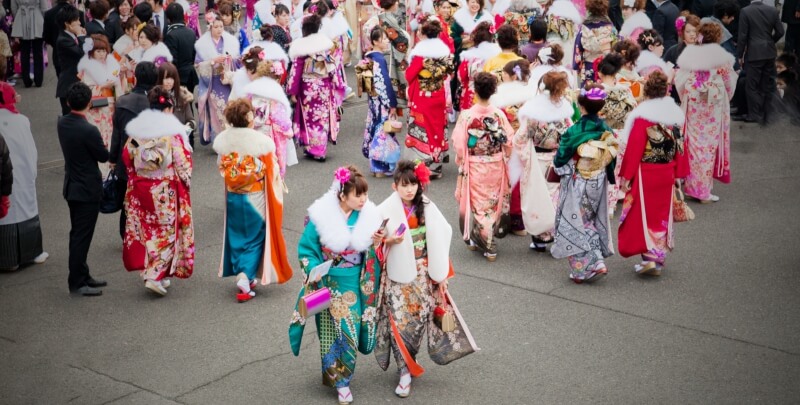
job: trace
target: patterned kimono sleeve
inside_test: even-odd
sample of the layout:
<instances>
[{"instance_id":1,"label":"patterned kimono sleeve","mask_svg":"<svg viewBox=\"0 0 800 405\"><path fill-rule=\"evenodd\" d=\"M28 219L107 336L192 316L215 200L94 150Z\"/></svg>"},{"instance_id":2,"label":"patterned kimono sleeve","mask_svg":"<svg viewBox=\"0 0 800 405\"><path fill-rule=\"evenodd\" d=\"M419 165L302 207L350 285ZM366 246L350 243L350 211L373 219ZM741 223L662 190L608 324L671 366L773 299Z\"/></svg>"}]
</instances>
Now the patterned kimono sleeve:
<instances>
[{"instance_id":1,"label":"patterned kimono sleeve","mask_svg":"<svg viewBox=\"0 0 800 405\"><path fill-rule=\"evenodd\" d=\"M724 85L730 102L732 99L735 91L738 78L738 74L734 71L732 67L726 67L722 69L721 74L723 78Z\"/></svg>"},{"instance_id":2,"label":"patterned kimono sleeve","mask_svg":"<svg viewBox=\"0 0 800 405\"><path fill-rule=\"evenodd\" d=\"M503 111L498 108L498 112L497 116L499 117L500 124L503 130L506 135L506 141L503 147L504 156L506 160L510 157L513 145L512 145L514 134L514 129L506 115Z\"/></svg>"},{"instance_id":3,"label":"patterned kimono sleeve","mask_svg":"<svg viewBox=\"0 0 800 405\"><path fill-rule=\"evenodd\" d=\"M257 159L251 156L241 156L234 152L220 157L220 171L224 178L224 181L227 187L232 190L238 190L247 189L251 184L259 182L264 178L266 171L265 165L261 159Z\"/></svg>"},{"instance_id":4,"label":"patterned kimono sleeve","mask_svg":"<svg viewBox=\"0 0 800 405\"><path fill-rule=\"evenodd\" d=\"M300 95L301 91L301 87L302 75L304 67L306 57L299 57L294 60L292 64L291 72L289 73L288 80L286 86L286 91L288 95L296 97Z\"/></svg>"},{"instance_id":5,"label":"patterned kimono sleeve","mask_svg":"<svg viewBox=\"0 0 800 405\"><path fill-rule=\"evenodd\" d=\"M176 172L181 181L186 187L187 189L190 188L193 164L192 159L191 152L187 149L182 137L180 135L172 136L172 144L173 164Z\"/></svg>"},{"instance_id":6,"label":"patterned kimono sleeve","mask_svg":"<svg viewBox=\"0 0 800 405\"><path fill-rule=\"evenodd\" d=\"M294 137L291 118L288 109L281 103L270 101L272 105L270 109L270 116L272 124L272 128L273 137L280 136L289 139Z\"/></svg>"},{"instance_id":7,"label":"patterned kimono sleeve","mask_svg":"<svg viewBox=\"0 0 800 405\"><path fill-rule=\"evenodd\" d=\"M322 246L319 240L319 235L313 222L309 221L304 230L299 241L298 248L298 256L301 268L304 274L304 278L308 276L309 272L324 261L322 253Z\"/></svg>"},{"instance_id":8,"label":"patterned kimono sleeve","mask_svg":"<svg viewBox=\"0 0 800 405\"><path fill-rule=\"evenodd\" d=\"M469 118L469 113L465 111L460 114L457 122L452 134L452 142L456 152L456 164L461 166L466 159L468 154L467 143L467 122Z\"/></svg>"},{"instance_id":9,"label":"patterned kimono sleeve","mask_svg":"<svg viewBox=\"0 0 800 405\"><path fill-rule=\"evenodd\" d=\"M385 93L379 92L381 98L381 102L383 105L387 105L391 108L397 108L397 99L396 94L394 88L390 85L391 81L389 73L388 67L384 58L378 58L373 61L377 62L381 78L384 84L385 89ZM410 83L410 80L406 80Z\"/></svg>"},{"instance_id":10,"label":"patterned kimono sleeve","mask_svg":"<svg viewBox=\"0 0 800 405\"><path fill-rule=\"evenodd\" d=\"M538 124L537 120L522 118L519 124L518 130L512 135L512 146L523 164L523 166L527 165L527 161L532 157L529 154L529 142L533 142L528 135L531 130L529 126L539 125Z\"/></svg>"},{"instance_id":11,"label":"patterned kimono sleeve","mask_svg":"<svg viewBox=\"0 0 800 405\"><path fill-rule=\"evenodd\" d=\"M195 58L195 69L198 75L201 79L205 79L206 81L210 81L212 77L213 73L213 60L205 61L198 52Z\"/></svg>"},{"instance_id":12,"label":"patterned kimono sleeve","mask_svg":"<svg viewBox=\"0 0 800 405\"><path fill-rule=\"evenodd\" d=\"M245 31L243 28L240 28L239 34L240 52L241 53L245 52L244 51L249 45L250 44Z\"/></svg>"},{"instance_id":13,"label":"patterned kimono sleeve","mask_svg":"<svg viewBox=\"0 0 800 405\"><path fill-rule=\"evenodd\" d=\"M458 79L463 86L467 86L469 82L469 67L467 61L461 61L457 70Z\"/></svg>"},{"instance_id":14,"label":"patterned kimono sleeve","mask_svg":"<svg viewBox=\"0 0 800 405\"><path fill-rule=\"evenodd\" d=\"M419 79L418 74L422 71L424 58L418 56L414 56L405 72L406 81L409 83L409 88L413 87L411 83L418 82ZM410 99L414 99L417 95L411 95Z\"/></svg>"}]
</instances>

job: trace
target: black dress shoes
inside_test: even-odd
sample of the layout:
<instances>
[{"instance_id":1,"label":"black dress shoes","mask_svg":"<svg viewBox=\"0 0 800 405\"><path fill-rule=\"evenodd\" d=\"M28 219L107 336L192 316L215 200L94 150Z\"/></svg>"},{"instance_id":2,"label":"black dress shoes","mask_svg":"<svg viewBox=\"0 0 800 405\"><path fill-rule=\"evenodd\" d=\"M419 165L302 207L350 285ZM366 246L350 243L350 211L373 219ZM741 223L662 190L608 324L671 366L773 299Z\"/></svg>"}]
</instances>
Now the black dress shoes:
<instances>
[{"instance_id":1,"label":"black dress shoes","mask_svg":"<svg viewBox=\"0 0 800 405\"><path fill-rule=\"evenodd\" d=\"M91 278L87 281L87 285L90 287L95 288L103 287L107 286L107 282L103 280L93 279L95 278Z\"/></svg>"},{"instance_id":2,"label":"black dress shoes","mask_svg":"<svg viewBox=\"0 0 800 405\"><path fill-rule=\"evenodd\" d=\"M98 296L102 295L102 290L85 285L85 286L79 288L75 290L70 290L70 294L74 295L87 296Z\"/></svg>"}]
</instances>

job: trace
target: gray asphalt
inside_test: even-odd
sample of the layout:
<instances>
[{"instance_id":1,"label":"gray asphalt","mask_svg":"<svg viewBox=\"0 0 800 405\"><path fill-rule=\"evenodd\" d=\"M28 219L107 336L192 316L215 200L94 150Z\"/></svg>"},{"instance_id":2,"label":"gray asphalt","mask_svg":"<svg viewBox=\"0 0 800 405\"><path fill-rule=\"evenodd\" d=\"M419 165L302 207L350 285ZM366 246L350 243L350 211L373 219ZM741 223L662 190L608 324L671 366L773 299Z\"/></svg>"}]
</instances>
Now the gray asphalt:
<instances>
[{"instance_id":1,"label":"gray asphalt","mask_svg":"<svg viewBox=\"0 0 800 405\"><path fill-rule=\"evenodd\" d=\"M490 264L454 239L451 255L458 274L450 288L482 351L445 367L436 366L423 354L420 361L428 372L413 383L411 396L403 401L394 396L395 371L381 372L372 356L360 356L352 388L356 403L610 403L799 403L800 331L798 276L800 224L798 162L800 143L797 129L784 124L765 129L735 124L733 130L733 184L714 187L722 201L712 205L690 204L698 219L676 225L676 248L661 279L642 279L632 272L636 259L609 258L610 275L595 285L575 285L568 280L568 262L529 251L527 238L511 236L500 241L498 261ZM59 108L52 69L48 69L44 88L22 89L21 111L31 119L39 154L38 196L45 248L51 255L47 263L0 275L0 404L170 404L335 403L335 393L320 384L320 366L314 328L309 326L299 358L290 353L286 329L301 279L263 289L251 303L236 304L232 279L218 279L216 272L221 251L223 194L213 152L207 147L196 148L192 188L197 254L194 277L176 281L166 297L158 299L144 289L138 275L123 270L116 215L100 215L89 259L92 274L110 282L101 298L72 298L66 291L69 213L62 195L63 161L55 130ZM288 170L284 231L292 264L306 209L329 186L333 169L349 162L369 170L360 150L366 108L364 101L347 101L339 144L331 147L327 163L304 161ZM444 178L433 183L428 194L456 227L455 165L446 165ZM391 192L389 179L370 179L370 198L379 203Z\"/></svg>"}]
</instances>

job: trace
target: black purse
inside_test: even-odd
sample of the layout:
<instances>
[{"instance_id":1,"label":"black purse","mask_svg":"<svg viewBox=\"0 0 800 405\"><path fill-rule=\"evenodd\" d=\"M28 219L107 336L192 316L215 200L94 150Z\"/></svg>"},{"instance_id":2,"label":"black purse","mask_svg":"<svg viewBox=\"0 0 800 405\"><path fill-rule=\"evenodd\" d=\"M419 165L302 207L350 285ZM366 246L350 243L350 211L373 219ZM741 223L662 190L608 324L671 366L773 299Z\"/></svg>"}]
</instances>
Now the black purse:
<instances>
[{"instance_id":1,"label":"black purse","mask_svg":"<svg viewBox=\"0 0 800 405\"><path fill-rule=\"evenodd\" d=\"M118 197L119 192L118 187L119 180L116 172L113 170L109 172L107 178L103 181L102 188L102 196L100 208L100 213L108 214L118 212L122 207L122 199Z\"/></svg>"}]
</instances>

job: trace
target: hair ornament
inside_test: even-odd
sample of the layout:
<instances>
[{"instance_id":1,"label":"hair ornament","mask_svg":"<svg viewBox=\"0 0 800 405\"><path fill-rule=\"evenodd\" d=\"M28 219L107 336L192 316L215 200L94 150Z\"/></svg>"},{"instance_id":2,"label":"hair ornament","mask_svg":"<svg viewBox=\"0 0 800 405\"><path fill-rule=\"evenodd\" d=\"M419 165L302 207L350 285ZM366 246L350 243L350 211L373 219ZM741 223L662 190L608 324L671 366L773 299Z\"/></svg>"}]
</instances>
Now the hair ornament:
<instances>
[{"instance_id":1,"label":"hair ornament","mask_svg":"<svg viewBox=\"0 0 800 405\"><path fill-rule=\"evenodd\" d=\"M265 60L266 58L266 54L264 50L263 50L259 52L258 55L259 60Z\"/></svg>"},{"instance_id":2,"label":"hair ornament","mask_svg":"<svg viewBox=\"0 0 800 405\"><path fill-rule=\"evenodd\" d=\"M308 12L312 14L316 14L318 8L316 4L314 4L310 6L308 10L310 11Z\"/></svg>"},{"instance_id":3,"label":"hair ornament","mask_svg":"<svg viewBox=\"0 0 800 405\"><path fill-rule=\"evenodd\" d=\"M216 13L213 11L208 11L205 15L205 19L207 23L209 25L216 21L218 17Z\"/></svg>"},{"instance_id":4,"label":"hair ornament","mask_svg":"<svg viewBox=\"0 0 800 405\"><path fill-rule=\"evenodd\" d=\"M522 74L520 65L515 65L513 69L513 73L514 71L516 78L517 76L517 80L522 81Z\"/></svg>"},{"instance_id":5,"label":"hair ornament","mask_svg":"<svg viewBox=\"0 0 800 405\"><path fill-rule=\"evenodd\" d=\"M552 48L548 46L540 49L538 55L539 60L547 64L548 64L553 61L552 54Z\"/></svg>"},{"instance_id":6,"label":"hair ornament","mask_svg":"<svg viewBox=\"0 0 800 405\"><path fill-rule=\"evenodd\" d=\"M589 90L581 89L580 94L583 97L587 98L587 99L596 101L605 100L607 96L606 92L602 88L594 87Z\"/></svg>"},{"instance_id":7,"label":"hair ornament","mask_svg":"<svg viewBox=\"0 0 800 405\"><path fill-rule=\"evenodd\" d=\"M136 28L137 33L140 33L142 30L147 24L146 22L141 22L143 23L138 24Z\"/></svg>"},{"instance_id":8,"label":"hair ornament","mask_svg":"<svg viewBox=\"0 0 800 405\"><path fill-rule=\"evenodd\" d=\"M88 36L85 40L82 48L85 53L88 53L93 50L94 46L94 42L92 38Z\"/></svg>"},{"instance_id":9,"label":"hair ornament","mask_svg":"<svg viewBox=\"0 0 800 405\"><path fill-rule=\"evenodd\" d=\"M420 185L423 189L427 188L427 185L430 184L430 179L431 171L422 161L418 160L415 165L414 172Z\"/></svg>"},{"instance_id":10,"label":"hair ornament","mask_svg":"<svg viewBox=\"0 0 800 405\"><path fill-rule=\"evenodd\" d=\"M489 26L489 30L490 34L495 35L496 33L496 29L495 25L490 23Z\"/></svg>"},{"instance_id":11,"label":"hair ornament","mask_svg":"<svg viewBox=\"0 0 800 405\"><path fill-rule=\"evenodd\" d=\"M533 14L529 16L526 22L527 25L530 26L531 26L538 16L536 15L538 14Z\"/></svg>"},{"instance_id":12,"label":"hair ornament","mask_svg":"<svg viewBox=\"0 0 800 405\"><path fill-rule=\"evenodd\" d=\"M685 26L687 20L685 16L680 16L675 20L675 24L676 30L680 33L682 33Z\"/></svg>"},{"instance_id":13,"label":"hair ornament","mask_svg":"<svg viewBox=\"0 0 800 405\"><path fill-rule=\"evenodd\" d=\"M655 39L651 33L648 33L644 34L644 33L640 35L640 39L648 46L653 45L656 43Z\"/></svg>"},{"instance_id":14,"label":"hair ornament","mask_svg":"<svg viewBox=\"0 0 800 405\"><path fill-rule=\"evenodd\" d=\"M623 0L623 8L635 8L635 0Z\"/></svg>"},{"instance_id":15,"label":"hair ornament","mask_svg":"<svg viewBox=\"0 0 800 405\"><path fill-rule=\"evenodd\" d=\"M256 29L252 30L252 35L255 40L262 41L263 39L262 35L261 37L261 33L260 29Z\"/></svg>"},{"instance_id":16,"label":"hair ornament","mask_svg":"<svg viewBox=\"0 0 800 405\"><path fill-rule=\"evenodd\" d=\"M346 166L342 166L337 169L334 173L334 177L337 182L338 180L339 186L339 191L342 192L344 185L351 179L351 174L350 170Z\"/></svg>"}]
</instances>

